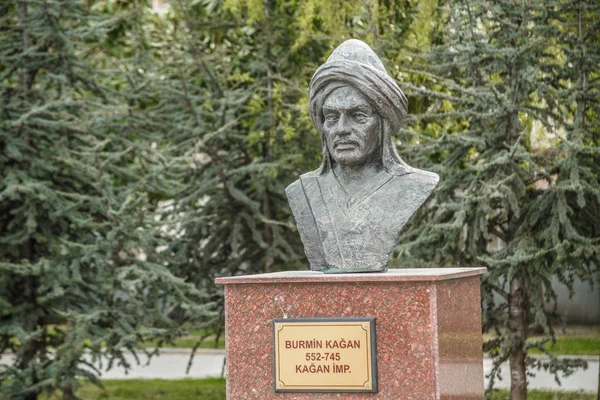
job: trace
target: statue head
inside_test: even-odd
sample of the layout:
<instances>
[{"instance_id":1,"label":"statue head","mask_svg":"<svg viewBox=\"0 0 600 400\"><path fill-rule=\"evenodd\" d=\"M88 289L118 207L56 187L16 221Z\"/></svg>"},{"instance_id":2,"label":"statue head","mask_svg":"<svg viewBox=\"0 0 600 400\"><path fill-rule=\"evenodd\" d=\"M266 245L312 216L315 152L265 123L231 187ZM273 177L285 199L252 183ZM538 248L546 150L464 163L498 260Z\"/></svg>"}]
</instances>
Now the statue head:
<instances>
[{"instance_id":1,"label":"statue head","mask_svg":"<svg viewBox=\"0 0 600 400\"><path fill-rule=\"evenodd\" d=\"M394 80L388 74L381 61L369 46L362 41L351 39L338 46L323 65L317 69L309 84L309 112L314 125L321 136L323 156L323 161L320 171L321 175L331 169L336 162L351 164L374 162L379 162L384 169L395 175L402 175L412 170L398 155L393 140L393 135L399 128L402 121L406 117L408 101ZM354 128L355 136L348 133Z\"/></svg>"}]
</instances>

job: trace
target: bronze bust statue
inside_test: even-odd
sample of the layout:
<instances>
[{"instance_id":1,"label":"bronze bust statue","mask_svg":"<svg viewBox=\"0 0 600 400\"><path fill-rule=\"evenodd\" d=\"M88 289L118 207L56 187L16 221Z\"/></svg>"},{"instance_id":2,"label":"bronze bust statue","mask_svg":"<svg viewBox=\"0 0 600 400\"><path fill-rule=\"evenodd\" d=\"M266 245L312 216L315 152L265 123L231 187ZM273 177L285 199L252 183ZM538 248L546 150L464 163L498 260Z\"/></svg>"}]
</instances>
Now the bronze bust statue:
<instances>
[{"instance_id":1,"label":"bronze bust statue","mask_svg":"<svg viewBox=\"0 0 600 400\"><path fill-rule=\"evenodd\" d=\"M311 269L328 273L363 272L385 271L389 255L396 242L398 233L412 215L431 194L439 179L436 174L410 167L399 157L392 138L406 115L408 102L398 85L387 73L381 61L369 46L362 41L351 39L338 46L325 63L317 69L309 85L309 112L322 141L323 163L317 170L305 174L286 188L286 192Z\"/></svg>"}]
</instances>

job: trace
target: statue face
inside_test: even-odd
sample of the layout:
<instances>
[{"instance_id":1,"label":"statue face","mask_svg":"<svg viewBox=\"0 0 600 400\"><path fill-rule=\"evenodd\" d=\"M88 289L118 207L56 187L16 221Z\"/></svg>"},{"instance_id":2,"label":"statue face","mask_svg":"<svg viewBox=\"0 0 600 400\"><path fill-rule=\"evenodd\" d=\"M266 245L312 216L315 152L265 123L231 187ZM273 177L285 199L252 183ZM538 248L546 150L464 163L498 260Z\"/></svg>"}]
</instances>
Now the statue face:
<instances>
[{"instance_id":1,"label":"statue face","mask_svg":"<svg viewBox=\"0 0 600 400\"><path fill-rule=\"evenodd\" d=\"M326 100L323 105L324 122L323 127L327 147L331 156L336 163L349 166L360 166L378 161L381 157L380 130L379 117L368 101L361 93L351 86L336 89Z\"/></svg>"}]
</instances>

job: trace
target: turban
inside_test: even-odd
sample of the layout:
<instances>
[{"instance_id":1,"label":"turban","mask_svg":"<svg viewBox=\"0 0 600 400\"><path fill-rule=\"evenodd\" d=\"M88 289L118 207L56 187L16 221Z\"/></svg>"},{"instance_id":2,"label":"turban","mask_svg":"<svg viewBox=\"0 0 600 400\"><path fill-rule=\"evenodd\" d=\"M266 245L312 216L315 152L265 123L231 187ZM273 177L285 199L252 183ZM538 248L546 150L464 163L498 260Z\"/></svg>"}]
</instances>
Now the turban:
<instances>
[{"instance_id":1,"label":"turban","mask_svg":"<svg viewBox=\"0 0 600 400\"><path fill-rule=\"evenodd\" d=\"M352 38L338 46L323 65L317 69L311 80L309 87L309 112L314 123L319 131L323 124L322 107L328 96L337 88L350 85L355 88L369 100L381 117L389 122L394 132L398 129L407 112L408 101L396 82L389 76L381 61L369 46L363 42Z\"/></svg>"},{"instance_id":2,"label":"turban","mask_svg":"<svg viewBox=\"0 0 600 400\"><path fill-rule=\"evenodd\" d=\"M399 128L407 113L408 101L396 82L389 75L380 59L367 44L359 40L350 39L338 46L333 52L325 63L319 67L313 76L309 85L309 114L318 132L322 135L324 119L322 108L325 101L334 90L346 86L352 86L367 98L384 122L383 142L384 152L384 163L390 172L400 175L408 172L409 167L400 159L392 142L392 136ZM324 168L327 169L328 155L323 139L324 161ZM389 163L396 164L393 168Z\"/></svg>"}]
</instances>

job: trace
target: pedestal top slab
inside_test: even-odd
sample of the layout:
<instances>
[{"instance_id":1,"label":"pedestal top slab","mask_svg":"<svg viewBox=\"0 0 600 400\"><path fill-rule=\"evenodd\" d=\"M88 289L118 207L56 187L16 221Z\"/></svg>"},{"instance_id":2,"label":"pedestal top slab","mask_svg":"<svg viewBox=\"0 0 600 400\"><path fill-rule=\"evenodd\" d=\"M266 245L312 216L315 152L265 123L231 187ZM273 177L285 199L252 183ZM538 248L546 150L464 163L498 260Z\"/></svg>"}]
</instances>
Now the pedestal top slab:
<instances>
[{"instance_id":1,"label":"pedestal top slab","mask_svg":"<svg viewBox=\"0 0 600 400\"><path fill-rule=\"evenodd\" d=\"M321 272L313 271L289 271L251 275L245 275L229 277L222 277L214 279L216 284L241 284L258 283L263 284L274 283L312 283L317 282L321 283L336 282L375 282L440 281L480 275L486 273L486 268L424 268L422 269L390 269L385 272L379 273L359 273L337 274L325 274Z\"/></svg>"}]
</instances>

